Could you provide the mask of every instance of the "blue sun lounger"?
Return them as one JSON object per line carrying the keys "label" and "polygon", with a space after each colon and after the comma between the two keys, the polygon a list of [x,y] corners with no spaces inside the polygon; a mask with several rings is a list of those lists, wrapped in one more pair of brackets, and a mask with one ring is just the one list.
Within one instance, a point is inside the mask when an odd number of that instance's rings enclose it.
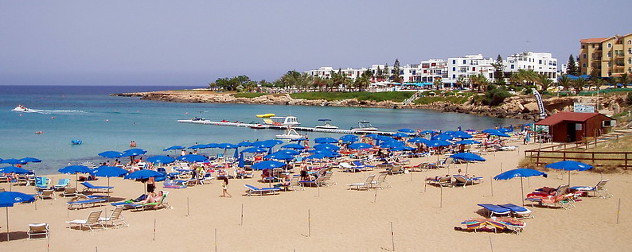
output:
{"label": "blue sun lounger", "polygon": [[85,187],[84,191],[99,192],[101,192],[101,190],[105,190],[102,192],[108,192],[109,190],[115,188],[111,186],[95,186],[88,182],[82,182],[81,185],[83,185]]}
{"label": "blue sun lounger", "polygon": [[252,193],[258,193],[261,195],[267,194],[269,193],[274,194],[278,194],[276,193],[282,189],[280,188],[258,188],[254,186],[246,184],[244,185],[247,189],[248,187],[247,195],[251,197]]}
{"label": "blue sun lounger", "polygon": [[489,212],[490,217],[494,216],[495,215],[509,215],[511,212],[512,211],[508,208],[497,205],[491,204],[479,204],[477,205],[482,207]]}
{"label": "blue sun lounger", "polygon": [[513,204],[507,203],[509,204],[505,204],[499,205],[498,206],[506,208],[510,210],[514,216],[514,217],[523,218],[533,218],[532,211],[524,207]]}

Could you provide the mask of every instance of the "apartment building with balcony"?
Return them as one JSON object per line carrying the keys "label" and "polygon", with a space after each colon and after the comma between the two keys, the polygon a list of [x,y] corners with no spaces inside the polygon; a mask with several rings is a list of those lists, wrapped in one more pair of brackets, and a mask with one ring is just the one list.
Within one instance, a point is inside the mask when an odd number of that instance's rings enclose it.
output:
{"label": "apartment building with balcony", "polygon": [[625,73],[632,74],[632,33],[625,35],[617,35],[605,38],[589,38],[580,40],[579,70],[581,74],[595,76],[604,78],[611,77],[618,77]]}
{"label": "apartment building with balcony", "polygon": [[532,70],[537,73],[545,75],[553,81],[557,81],[558,67],[558,63],[556,58],[553,58],[551,53],[544,53],[524,52],[508,56],[504,62],[504,69],[503,69],[506,79],[512,74],[521,70]]}
{"label": "apartment building with balcony", "polygon": [[455,84],[459,79],[463,79],[466,83],[472,76],[474,76],[481,74],[491,81],[495,70],[492,64],[496,61],[491,58],[484,58],[480,53],[475,55],[467,55],[463,57],[448,58],[447,63],[447,79],[442,80],[444,83]]}

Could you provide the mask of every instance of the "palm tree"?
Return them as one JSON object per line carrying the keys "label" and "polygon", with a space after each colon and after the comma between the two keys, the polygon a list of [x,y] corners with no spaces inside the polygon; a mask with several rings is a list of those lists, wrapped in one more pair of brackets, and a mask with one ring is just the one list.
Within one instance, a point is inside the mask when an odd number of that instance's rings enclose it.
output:
{"label": "palm tree", "polygon": [[538,74],[536,83],[540,84],[541,90],[541,92],[546,92],[553,82],[549,77],[544,74]]}
{"label": "palm tree", "polygon": [[564,90],[568,91],[572,85],[572,80],[566,75],[562,75],[558,81],[558,83],[562,86]]}
{"label": "palm tree", "polygon": [[574,84],[572,85],[575,90],[575,93],[578,94],[582,91],[582,90],[588,83],[589,82],[585,79],[583,78],[579,78],[571,82]]}

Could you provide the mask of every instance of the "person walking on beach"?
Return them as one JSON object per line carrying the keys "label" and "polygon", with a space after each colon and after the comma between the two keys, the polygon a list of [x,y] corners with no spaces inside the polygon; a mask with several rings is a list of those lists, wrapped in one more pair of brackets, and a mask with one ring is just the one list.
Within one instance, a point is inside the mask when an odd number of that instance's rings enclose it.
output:
{"label": "person walking on beach", "polygon": [[224,176],[222,186],[222,193],[221,197],[225,197],[232,198],[232,195],[228,193],[228,180],[227,176]]}

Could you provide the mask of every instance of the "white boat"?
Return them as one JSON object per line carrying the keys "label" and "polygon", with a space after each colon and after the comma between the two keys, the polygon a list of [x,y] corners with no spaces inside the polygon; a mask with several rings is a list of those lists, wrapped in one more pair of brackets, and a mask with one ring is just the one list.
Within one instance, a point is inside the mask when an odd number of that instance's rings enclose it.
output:
{"label": "white boat", "polygon": [[18,105],[13,109],[12,110],[12,111],[21,112],[31,112],[29,111],[31,110],[26,107],[22,105]]}
{"label": "white boat", "polygon": [[337,129],[340,127],[330,124],[331,119],[320,119],[317,121],[321,121],[324,122],[324,125],[320,125],[314,127],[316,128],[325,129]]}
{"label": "white boat", "polygon": [[297,117],[293,116],[289,115],[291,116],[279,117],[269,117],[274,121],[274,125],[290,126],[296,126],[302,124],[298,121]]}
{"label": "white boat", "polygon": [[379,130],[370,123],[371,122],[365,121],[361,121],[359,122],[358,123],[358,127],[351,128],[351,130],[356,131],[375,131]]}
{"label": "white boat", "polygon": [[304,136],[299,134],[297,131],[291,128],[288,128],[286,132],[284,134],[276,135],[276,138],[281,139],[296,139],[303,138]]}

